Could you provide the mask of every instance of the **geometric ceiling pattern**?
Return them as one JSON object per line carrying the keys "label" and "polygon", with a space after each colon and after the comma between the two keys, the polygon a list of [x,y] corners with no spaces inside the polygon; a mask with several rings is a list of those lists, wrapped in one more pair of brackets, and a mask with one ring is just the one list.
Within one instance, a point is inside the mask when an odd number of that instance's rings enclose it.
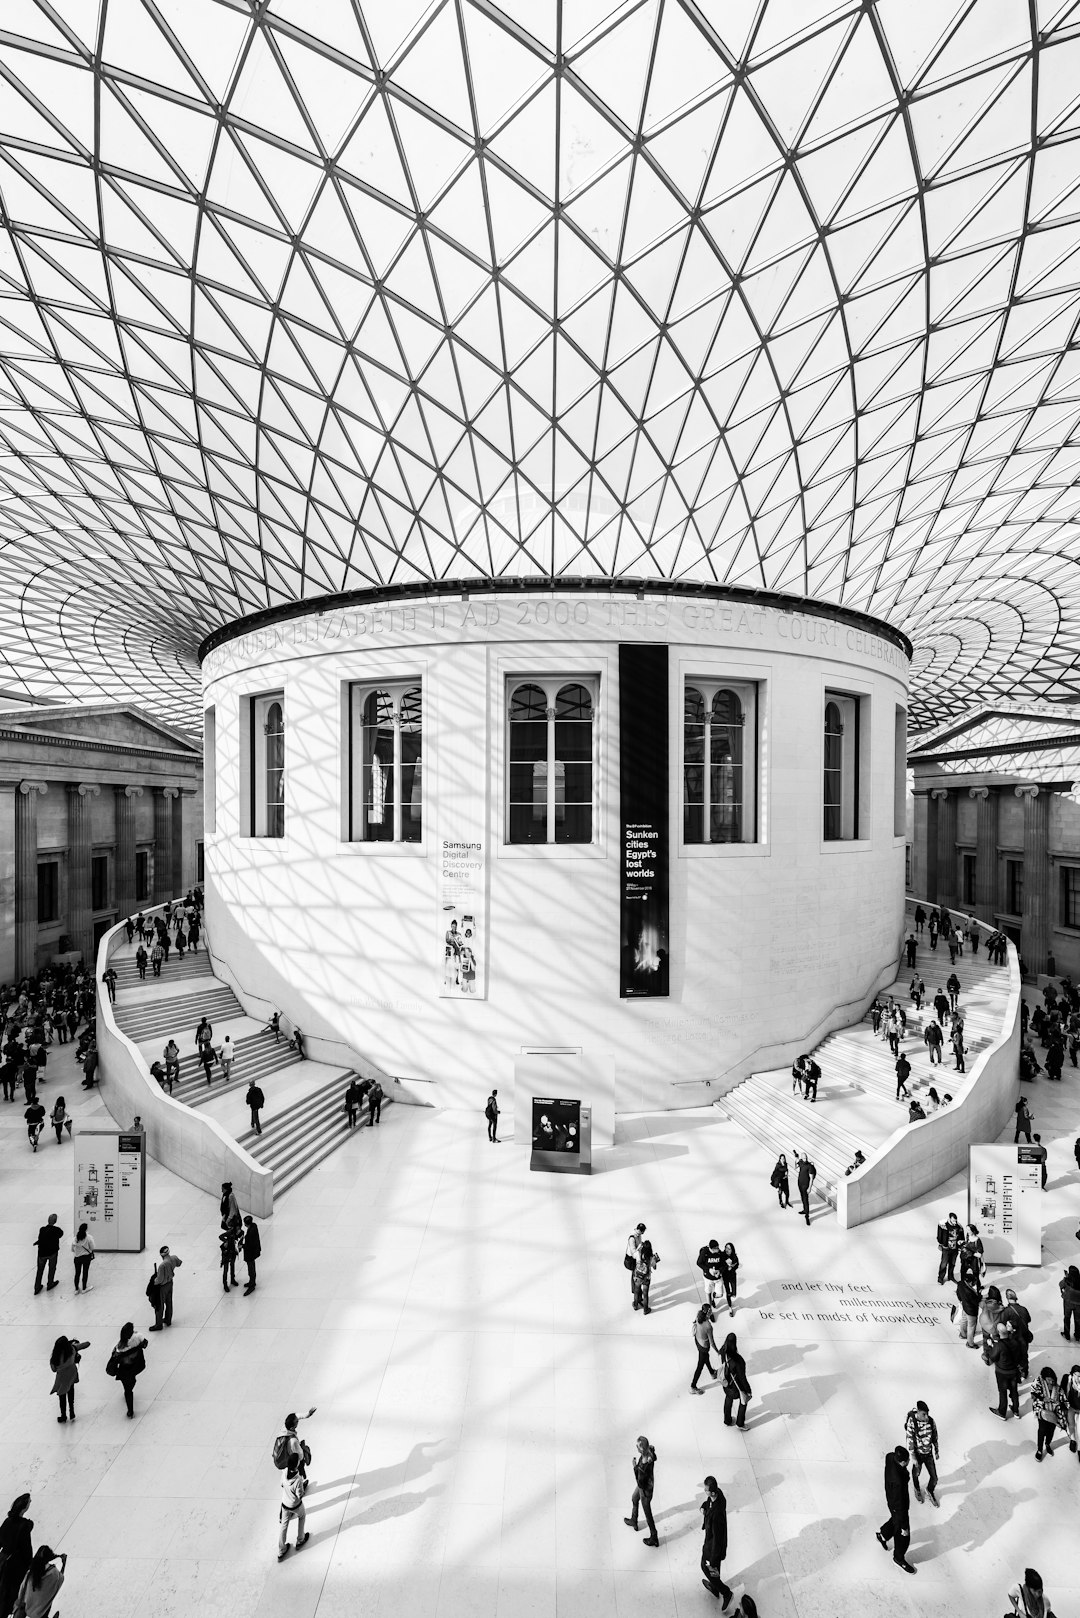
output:
{"label": "geometric ceiling pattern", "polygon": [[913,722],[925,725],[984,701],[1080,698],[1080,4],[1068,0],[377,0],[4,0],[0,58],[0,685],[48,696],[133,698],[177,719],[195,711],[197,643],[216,626],[259,608],[347,589],[480,577],[676,579],[802,594],[888,618],[915,642]]}

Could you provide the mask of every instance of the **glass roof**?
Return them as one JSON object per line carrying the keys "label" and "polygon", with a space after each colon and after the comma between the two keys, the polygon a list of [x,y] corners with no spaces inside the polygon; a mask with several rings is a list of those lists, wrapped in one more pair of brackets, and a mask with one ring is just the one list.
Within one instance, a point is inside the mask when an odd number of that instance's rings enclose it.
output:
{"label": "glass roof", "polygon": [[188,719],[198,699],[194,651],[204,633],[240,614],[329,591],[478,576],[675,578],[805,594],[886,617],[914,640],[915,722],[935,723],[977,701],[1077,696],[1080,421],[1080,6],[1069,0],[429,0],[3,0],[0,64],[0,585],[6,594],[0,685],[52,696],[129,698]]}

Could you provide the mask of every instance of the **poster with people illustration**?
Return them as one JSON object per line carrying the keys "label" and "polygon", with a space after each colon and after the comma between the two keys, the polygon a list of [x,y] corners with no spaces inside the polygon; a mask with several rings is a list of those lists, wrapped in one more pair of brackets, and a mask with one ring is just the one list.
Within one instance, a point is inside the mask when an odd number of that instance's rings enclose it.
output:
{"label": "poster with people illustration", "polygon": [[442,937],[440,997],[478,999],[486,996],[481,928],[484,914],[484,859],[482,842],[442,839],[440,846],[440,899],[439,924]]}

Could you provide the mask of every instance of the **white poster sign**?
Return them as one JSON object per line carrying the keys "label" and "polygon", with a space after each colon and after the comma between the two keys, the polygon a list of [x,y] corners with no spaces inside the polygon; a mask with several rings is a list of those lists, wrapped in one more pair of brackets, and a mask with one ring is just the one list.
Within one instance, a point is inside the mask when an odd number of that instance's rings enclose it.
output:
{"label": "white poster sign", "polygon": [[970,1146],[969,1189],[969,1219],[976,1227],[983,1242],[985,1258],[988,1264],[1041,1264],[1041,1172],[1036,1149],[1021,1145],[995,1144]]}
{"label": "white poster sign", "polygon": [[74,1136],[75,1190],[74,1230],[85,1222],[98,1251],[142,1251],[145,1246],[145,1135],[140,1132],[119,1132],[114,1129],[79,1129]]}
{"label": "white poster sign", "polygon": [[485,867],[482,840],[458,841],[445,838],[439,844],[439,924],[441,936],[441,960],[440,997],[477,999],[486,997],[485,953],[482,929],[485,913]]}

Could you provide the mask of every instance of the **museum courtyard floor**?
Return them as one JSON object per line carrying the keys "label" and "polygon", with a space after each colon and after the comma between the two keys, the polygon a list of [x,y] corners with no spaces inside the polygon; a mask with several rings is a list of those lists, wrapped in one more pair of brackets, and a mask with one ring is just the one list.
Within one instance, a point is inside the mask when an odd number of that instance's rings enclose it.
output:
{"label": "museum courtyard floor", "polygon": [[[409,1612],[437,1618],[658,1618],[718,1611],[700,1580],[702,1478],[715,1473],[729,1503],[728,1583],[755,1596],[762,1618],[851,1618],[1003,1613],[1006,1590],[1026,1564],[1040,1568],[1058,1614],[1080,1611],[1076,1526],[1080,1468],[1062,1440],[1052,1461],[1035,1464],[1032,1415],[1004,1424],[989,1413],[994,1377],[947,1323],[952,1288],[936,1286],[935,1222],[950,1208],[967,1217],[962,1185],[847,1234],[820,1203],[810,1226],[776,1206],[767,1154],[714,1111],[629,1117],[589,1179],[529,1174],[527,1148],[485,1140],[483,1079],[474,1115],[392,1106],[287,1196],[263,1227],[258,1291],[224,1295],[219,1281],[216,1202],[151,1164],[146,1255],[100,1255],[86,1297],[72,1294],[72,1145],[45,1138],[32,1156],[18,1106],[1,1104],[0,1429],[8,1498],[30,1489],[36,1540],[70,1553],[62,1618],[364,1618]],[[1068,1066],[1063,1085],[1034,1084],[1029,1100],[1050,1151],[1043,1268],[990,1272],[999,1286],[1015,1285],[1035,1318],[1031,1365],[1069,1369],[1080,1349],[1060,1337],[1059,1275],[1077,1256],[1078,1181],[1071,1148],[1080,1082]],[[735,1242],[742,1261],[736,1329],[754,1392],[747,1430],[724,1427],[719,1385],[691,1397],[694,1255],[709,1237]],[[941,1430],[940,1508],[912,1503],[914,1579],[895,1567],[873,1538],[884,1516],[882,1464],[916,1398],[926,1398]],[[150,1254],[165,1242],[180,1256],[174,1327],[151,1338],[132,1422],[103,1366],[124,1320],[145,1331]],[[286,1412],[314,1405],[308,1545],[278,1565],[275,1540],[279,1481],[270,1450]],[[626,1527],[637,1435],[656,1445],[656,1551]],[[48,1354],[59,1333],[87,1340],[74,1424],[58,1429]],[[627,1233],[641,1220],[661,1255],[649,1318],[633,1313],[622,1258]],[[34,1234],[53,1210],[65,1230],[57,1290],[32,1296]],[[43,1098],[83,1096],[70,1055],[54,1048]],[[97,1098],[74,1105],[82,1119],[105,1112]]]}

